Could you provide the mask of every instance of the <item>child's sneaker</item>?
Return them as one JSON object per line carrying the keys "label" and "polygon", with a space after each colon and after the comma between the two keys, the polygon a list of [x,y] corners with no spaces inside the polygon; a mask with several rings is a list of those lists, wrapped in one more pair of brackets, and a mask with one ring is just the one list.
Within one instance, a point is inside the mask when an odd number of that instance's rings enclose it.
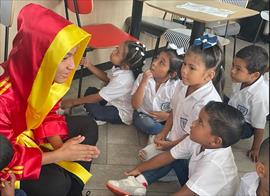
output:
{"label": "child's sneaker", "polygon": [[109,180],[106,186],[107,186],[108,189],[111,190],[114,194],[123,196],[124,195],[131,195],[142,196],[146,195],[146,188],[144,185],[137,181],[135,177],[133,176],[129,176],[128,178],[119,180]]}
{"label": "child's sneaker", "polygon": [[104,125],[108,122],[105,121],[97,120],[95,120],[98,126]]}

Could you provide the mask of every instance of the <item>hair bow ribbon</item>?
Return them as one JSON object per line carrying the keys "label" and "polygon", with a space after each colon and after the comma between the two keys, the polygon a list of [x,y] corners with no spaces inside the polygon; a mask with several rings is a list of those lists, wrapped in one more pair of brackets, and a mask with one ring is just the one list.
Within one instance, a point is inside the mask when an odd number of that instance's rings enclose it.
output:
{"label": "hair bow ribbon", "polygon": [[217,44],[218,38],[217,40],[217,36],[209,37],[207,33],[206,35],[204,35],[201,37],[195,39],[193,43],[193,45],[200,46],[201,44],[203,48],[206,49],[211,47]]}
{"label": "hair bow ribbon", "polygon": [[176,51],[177,55],[184,55],[185,53],[185,52],[183,47],[179,48],[174,44],[173,43],[169,43],[168,47]]}

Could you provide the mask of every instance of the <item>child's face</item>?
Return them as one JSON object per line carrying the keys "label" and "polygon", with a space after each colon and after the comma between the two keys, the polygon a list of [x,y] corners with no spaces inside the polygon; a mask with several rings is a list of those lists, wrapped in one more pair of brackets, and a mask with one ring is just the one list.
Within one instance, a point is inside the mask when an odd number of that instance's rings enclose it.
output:
{"label": "child's face", "polygon": [[167,77],[169,73],[168,74],[170,67],[170,62],[169,57],[166,52],[161,52],[154,60],[152,64],[151,65],[150,69],[152,73],[154,78],[158,78],[159,79]]}
{"label": "child's face", "polygon": [[120,45],[113,50],[110,56],[110,61],[115,65],[121,65],[124,59],[125,53],[125,45],[126,44],[122,43]]}
{"label": "child's face", "polygon": [[205,83],[211,80],[212,79],[209,74],[211,70],[212,69],[207,70],[205,65],[201,56],[191,52],[190,54],[185,55],[184,61],[181,67],[181,77],[184,84],[190,86],[200,85]]}
{"label": "child's face", "polygon": [[204,108],[200,111],[198,119],[194,121],[193,122],[191,126],[190,137],[190,139],[197,143],[198,143],[205,147],[210,148],[215,148],[220,147],[219,144],[218,142],[217,144],[217,140],[219,140],[217,136],[212,135],[212,131],[209,122],[209,116],[205,110],[204,111]]}
{"label": "child's face", "polygon": [[252,76],[253,75],[249,73],[246,67],[247,66],[245,61],[243,59],[236,57],[233,60],[232,66],[230,72],[231,78],[233,82],[241,83],[245,82],[249,82],[251,80]]}
{"label": "child's face", "polygon": [[77,51],[77,47],[75,47],[67,53],[65,57],[63,59],[61,63],[59,64],[55,75],[54,82],[61,84],[65,82],[69,76],[72,70],[75,69],[74,59],[73,56],[76,51]]}

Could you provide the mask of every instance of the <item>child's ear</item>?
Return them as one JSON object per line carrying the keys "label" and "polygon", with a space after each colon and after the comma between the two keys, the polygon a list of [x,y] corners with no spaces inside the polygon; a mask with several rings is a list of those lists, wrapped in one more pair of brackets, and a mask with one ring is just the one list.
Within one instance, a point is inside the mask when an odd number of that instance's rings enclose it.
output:
{"label": "child's ear", "polygon": [[259,177],[261,178],[265,177],[266,173],[264,164],[262,162],[258,161],[256,163],[256,171]]}
{"label": "child's ear", "polygon": [[251,74],[251,77],[254,79],[256,79],[261,75],[260,72],[255,72]]}
{"label": "child's ear", "polygon": [[208,69],[205,77],[205,81],[209,81],[213,79],[215,76],[215,69],[209,69],[209,71]]}
{"label": "child's ear", "polygon": [[177,72],[174,71],[170,73],[170,78],[173,79],[176,77],[177,77]]}
{"label": "child's ear", "polygon": [[212,147],[219,148],[223,146],[222,138],[217,136],[212,136],[211,140],[209,141],[211,141],[210,144]]}

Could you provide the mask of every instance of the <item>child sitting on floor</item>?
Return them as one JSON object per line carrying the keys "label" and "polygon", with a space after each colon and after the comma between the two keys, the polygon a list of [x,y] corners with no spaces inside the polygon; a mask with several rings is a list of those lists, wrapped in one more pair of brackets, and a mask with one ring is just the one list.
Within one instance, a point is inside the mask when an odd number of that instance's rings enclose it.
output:
{"label": "child sitting on floor", "polygon": [[242,139],[249,138],[254,135],[253,143],[251,149],[246,153],[252,161],[257,161],[259,149],[263,138],[266,121],[266,117],[269,113],[269,85],[265,81],[263,75],[266,69],[268,60],[268,56],[267,51],[259,46],[251,45],[246,47],[245,47],[238,51],[233,61],[233,64],[231,70],[231,78],[234,83],[232,87],[233,91],[228,104],[236,108],[241,111],[245,118],[245,128],[241,137]]}
{"label": "child sitting on floor", "polygon": [[177,51],[170,48],[160,52],[158,56],[154,60],[151,65],[149,69],[139,75],[134,84],[132,92],[132,105],[135,110],[133,114],[133,123],[136,128],[141,131],[150,135],[155,135],[159,133],[163,128],[164,124],[168,117],[171,110],[170,105],[171,100],[175,90],[175,88],[179,80],[178,72],[182,63],[182,58],[184,53],[183,49],[181,54],[176,52]]}
{"label": "child sitting on floor", "polygon": [[154,182],[172,169],[174,169],[182,187],[175,195],[184,196],[188,196],[199,195],[203,196],[210,195],[220,195],[233,196],[236,190],[238,179],[238,173],[231,147],[229,147],[239,141],[244,123],[243,115],[235,108],[220,102],[211,101],[201,110],[198,119],[192,123],[190,135],[170,150],[161,153],[149,160],[138,165],[130,171],[126,172],[129,177],[120,181],[111,180],[107,183],[107,187],[113,192],[119,195],[145,195],[147,186]]}
{"label": "child sitting on floor", "polygon": [[260,148],[259,153],[258,160],[256,163],[256,172],[251,172],[244,175],[241,179],[241,183],[238,191],[236,195],[239,196],[257,196],[255,195],[262,196],[269,196],[269,138],[265,139]]}
{"label": "child sitting on floor", "polygon": [[145,46],[139,42],[129,41],[125,41],[118,46],[111,54],[110,59],[113,65],[110,75],[101,70],[91,64],[91,63],[87,61],[83,64],[87,68],[98,78],[107,84],[107,85],[100,90],[96,88],[90,87],[86,90],[84,97],[79,98],[75,99],[69,99],[63,100],[61,105],[63,109],[83,104],[90,116],[92,116],[100,125],[104,122],[117,123],[124,123],[128,125],[132,123],[132,119],[133,109],[131,105],[131,95],[130,95],[134,82],[138,75],[138,74],[142,72],[142,68],[144,60],[145,52]]}

